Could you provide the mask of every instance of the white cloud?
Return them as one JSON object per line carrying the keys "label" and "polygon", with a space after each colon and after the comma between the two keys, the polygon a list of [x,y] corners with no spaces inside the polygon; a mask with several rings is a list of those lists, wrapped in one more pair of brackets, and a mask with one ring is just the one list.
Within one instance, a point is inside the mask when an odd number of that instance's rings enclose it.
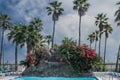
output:
{"label": "white cloud", "polygon": [[[86,41],[88,34],[89,34],[94,31],[94,30],[98,28],[94,25],[95,20],[94,17],[99,13],[107,13],[108,18],[109,16],[109,21],[111,24],[113,28],[113,32],[111,36],[109,37],[108,42],[108,47],[107,52],[111,54],[110,56],[109,54],[107,58],[111,58],[111,60],[109,61],[113,61],[116,56],[114,54],[117,49],[118,45],[120,42],[120,36],[118,35],[120,31],[120,30],[116,25],[114,22],[114,13],[118,7],[114,4],[120,0],[89,0],[89,1],[91,5],[88,11],[85,16],[82,17],[82,43],[88,43],[87,39]],[[9,6],[13,11],[15,19],[18,20],[20,19],[28,23],[29,22],[35,17],[39,17],[43,20],[44,28],[44,34],[52,33],[52,22],[51,17],[48,17],[46,12],[45,8],[48,4],[48,2],[46,1],[50,1],[52,0],[20,0],[17,4],[13,5],[10,4],[5,6]],[[65,11],[63,16],[60,16],[60,18],[56,25],[56,32],[55,37],[56,41],[60,42],[62,39],[62,38],[67,36],[71,38],[78,39],[78,33],[79,17],[77,13],[77,11],[73,11],[73,5],[72,1],[74,0],[58,0],[63,2],[62,7],[63,7]],[[104,38],[102,41],[102,47],[104,47]],[[25,52],[25,51],[26,50],[22,51]],[[23,56],[19,57],[22,58],[22,57]]]}

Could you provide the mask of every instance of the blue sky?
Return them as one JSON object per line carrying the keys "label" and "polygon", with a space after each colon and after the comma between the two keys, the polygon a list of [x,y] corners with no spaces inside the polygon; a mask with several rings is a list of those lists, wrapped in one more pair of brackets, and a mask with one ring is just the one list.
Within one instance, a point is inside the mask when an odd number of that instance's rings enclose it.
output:
{"label": "blue sky", "polygon": [[[114,14],[115,12],[118,8],[119,7],[114,4],[120,0],[89,0],[89,2],[91,5],[88,11],[85,16],[82,17],[82,43],[84,43],[88,44],[90,43],[86,40],[88,35],[89,34],[97,29],[99,29],[95,26],[94,21],[95,23],[95,18],[94,18],[98,13],[102,13],[102,12],[107,14],[107,17],[109,17],[109,22],[112,26],[113,28],[113,32],[110,36],[109,34],[108,42],[107,55],[107,60],[105,61],[114,62],[115,62],[118,48],[118,46],[120,42],[120,35],[117,34],[120,34],[120,27],[117,27],[117,26],[114,21]],[[42,33],[43,35],[52,34],[52,22],[53,24],[51,17],[47,15],[45,7],[47,6],[49,1],[55,1],[53,0],[0,0],[0,13],[4,13],[9,15],[10,16],[12,20],[10,21],[14,24],[18,24],[20,23],[24,24],[28,24],[33,18],[38,17],[43,21],[43,28],[44,28]],[[64,9],[65,10],[63,14],[59,19],[59,20],[56,25],[55,39],[55,43],[60,44],[61,40],[65,37],[67,36],[67,37],[75,39],[75,40],[78,39],[78,22],[79,18],[77,12],[75,11],[73,11],[73,5],[72,1],[74,0],[59,0],[57,1],[63,2],[62,6]],[[7,31],[6,30],[4,42],[5,46],[4,51],[5,57],[5,61],[9,60],[9,63],[13,63],[14,61],[14,44],[13,44],[7,40],[6,34],[9,32]],[[26,51],[26,47],[21,48],[23,49],[19,49],[18,55],[19,57],[19,61],[25,59]],[[103,53],[104,43],[104,39],[102,41],[102,55]],[[0,29],[0,33],[1,35],[1,31]],[[104,36],[102,37],[104,38]]]}

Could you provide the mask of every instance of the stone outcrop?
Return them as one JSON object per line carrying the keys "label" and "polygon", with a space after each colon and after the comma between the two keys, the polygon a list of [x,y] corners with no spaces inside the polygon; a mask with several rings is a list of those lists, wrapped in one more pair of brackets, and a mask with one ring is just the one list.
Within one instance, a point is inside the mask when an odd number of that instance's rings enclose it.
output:
{"label": "stone outcrop", "polygon": [[79,76],[79,75],[75,73],[73,69],[72,70],[71,66],[64,63],[52,62],[50,62],[43,60],[39,62],[41,63],[40,64],[36,66],[32,66],[26,69],[22,74],[24,76],[33,76],[48,77],[75,77]]}
{"label": "stone outcrop", "polygon": [[74,77],[87,76],[91,76],[91,74],[87,73],[86,72],[84,76],[84,74],[79,75],[75,72],[71,66],[63,62],[62,63],[58,63],[57,58],[59,54],[59,52],[55,51],[57,52],[52,52],[52,56],[46,55],[46,57],[42,60],[41,60],[37,66],[32,66],[26,69],[25,70],[22,74],[22,76],[31,76],[46,77]]}

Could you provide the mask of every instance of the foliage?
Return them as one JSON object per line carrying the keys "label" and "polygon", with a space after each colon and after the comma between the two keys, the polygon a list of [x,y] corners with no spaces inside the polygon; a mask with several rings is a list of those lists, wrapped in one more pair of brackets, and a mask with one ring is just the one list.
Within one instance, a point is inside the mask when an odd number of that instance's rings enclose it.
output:
{"label": "foliage", "polygon": [[95,40],[95,33],[93,32],[89,35],[88,36],[87,40],[91,41],[90,42],[90,47],[91,49],[91,45]]}
{"label": "foliage", "polygon": [[62,42],[62,44],[59,49],[60,49],[60,55],[59,62],[65,62],[73,67],[73,69],[77,71],[79,73],[84,72],[88,72],[91,68],[92,70],[92,66],[95,62],[96,52],[92,49],[85,45],[81,46],[76,46],[75,42],[73,41],[72,40],[72,39],[65,38]]}
{"label": "foliage", "polygon": [[33,51],[36,51],[33,53],[27,53],[27,55],[25,61],[21,61],[20,64],[26,66],[27,67],[31,67],[29,66],[35,65],[35,66],[39,64],[40,60],[44,59],[46,56],[45,52],[46,52],[45,46],[41,46],[43,47],[37,48]]}
{"label": "foliage", "polygon": [[62,60],[60,58],[60,62],[63,60],[64,57],[64,61],[66,61],[70,59],[70,56],[73,55],[71,54],[75,52],[74,46],[76,45],[76,42],[71,39],[70,39],[66,37],[62,40],[62,45],[60,45],[59,49],[60,53],[59,57],[62,58]]}
{"label": "foliage", "polygon": [[61,7],[62,2],[54,1],[50,3],[50,7],[46,7],[48,14],[49,15],[53,14],[52,15],[52,17],[53,21],[57,21],[58,20],[60,15],[62,15],[62,12],[65,10],[62,8]]}
{"label": "foliage", "polygon": [[73,3],[74,4],[73,8],[74,10],[78,10],[78,14],[81,16],[85,14],[85,11],[86,13],[90,5],[87,1],[88,0],[74,0]]}
{"label": "foliage", "polygon": [[0,27],[4,30],[8,29],[12,26],[10,20],[12,19],[6,14],[0,14]]}
{"label": "foliage", "polygon": [[102,69],[104,65],[103,66],[104,63],[102,58],[98,55],[96,55],[94,59],[95,62],[94,63],[92,66],[92,71],[102,71],[104,69]]}
{"label": "foliage", "polygon": [[[120,6],[117,11],[115,13],[115,21],[119,27],[120,25]],[[120,5],[120,2],[117,2],[116,5]]]}
{"label": "foliage", "polygon": [[54,50],[58,50],[58,48],[59,48],[57,44],[54,44],[53,47]]}
{"label": "foliage", "polygon": [[72,56],[70,61],[74,69],[77,69],[75,70],[79,72],[77,73],[84,72],[88,72],[92,67],[92,66],[94,63],[95,62],[94,59],[96,55],[96,52],[92,49],[88,48],[88,46],[84,45],[82,46],[75,46],[76,54],[75,52],[73,56]]}

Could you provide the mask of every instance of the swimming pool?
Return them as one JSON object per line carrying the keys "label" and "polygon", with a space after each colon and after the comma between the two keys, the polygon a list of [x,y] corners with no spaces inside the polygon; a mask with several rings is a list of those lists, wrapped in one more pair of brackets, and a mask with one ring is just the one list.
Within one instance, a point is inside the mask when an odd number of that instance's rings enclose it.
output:
{"label": "swimming pool", "polygon": [[98,80],[96,78],[92,78],[88,77],[87,79],[87,77],[79,78],[71,78],[59,77],[18,77],[14,79],[11,80]]}

